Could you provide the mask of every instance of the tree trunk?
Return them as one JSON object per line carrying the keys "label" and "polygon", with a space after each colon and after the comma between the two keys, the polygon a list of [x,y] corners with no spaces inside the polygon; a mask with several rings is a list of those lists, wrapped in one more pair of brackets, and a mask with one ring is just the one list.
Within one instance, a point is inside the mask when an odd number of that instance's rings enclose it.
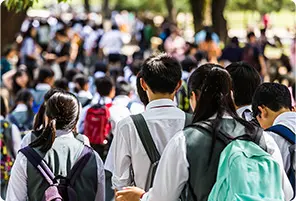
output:
{"label": "tree trunk", "polygon": [[108,18],[108,20],[111,16],[111,13],[109,7],[109,0],[103,0],[102,13],[103,19]]}
{"label": "tree trunk", "polygon": [[174,9],[173,0],[165,0],[166,5],[168,12],[168,18],[170,22],[175,23],[176,21],[176,10]]}
{"label": "tree trunk", "polygon": [[216,32],[219,36],[221,41],[226,41],[228,36],[227,33],[227,24],[226,19],[225,19],[223,14],[226,3],[227,0],[212,0],[212,17],[213,31]]}
{"label": "tree trunk", "polygon": [[194,24],[194,28],[196,33],[202,29],[202,23],[204,19],[205,0],[190,0],[190,3],[193,16]]}
{"label": "tree trunk", "polygon": [[89,13],[90,11],[90,5],[89,0],[84,0],[84,6],[85,12]]}
{"label": "tree trunk", "polygon": [[1,47],[3,48],[8,45],[13,43],[15,40],[17,34],[20,30],[21,26],[23,22],[26,17],[26,11],[23,11],[16,13],[13,11],[8,11],[6,7],[3,2],[1,5]]}

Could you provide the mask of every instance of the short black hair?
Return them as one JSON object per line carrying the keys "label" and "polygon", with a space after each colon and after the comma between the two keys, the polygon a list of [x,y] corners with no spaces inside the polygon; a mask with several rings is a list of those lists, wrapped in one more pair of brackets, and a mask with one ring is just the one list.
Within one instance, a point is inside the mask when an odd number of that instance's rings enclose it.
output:
{"label": "short black hair", "polygon": [[74,69],[70,69],[65,72],[65,77],[69,82],[73,81],[73,79],[76,75],[80,73],[78,69],[72,68]]}
{"label": "short black hair", "polygon": [[153,92],[154,93],[173,93],[178,83],[181,79],[182,72],[181,71],[181,66],[179,62],[174,58],[164,53],[162,53],[155,56],[152,56],[145,60],[145,61],[142,66],[143,78],[144,80]]}
{"label": "short black hair", "polygon": [[247,38],[250,39],[251,37],[255,37],[255,33],[254,32],[250,32],[247,34]]}
{"label": "short black hair", "polygon": [[263,105],[267,107],[273,111],[276,112],[283,108],[290,109],[292,108],[291,97],[291,95],[289,89],[284,85],[276,83],[262,83],[257,89],[253,97],[252,104],[253,116],[255,117],[260,114],[260,112],[258,108],[258,106],[263,106]]}
{"label": "short black hair", "polygon": [[125,95],[127,96],[131,94],[129,93],[131,93],[133,89],[131,85],[125,81],[121,81],[117,83],[116,86],[116,96],[121,95]]}
{"label": "short black hair", "polygon": [[197,64],[196,60],[189,57],[186,57],[182,62],[181,60],[181,65],[183,70],[187,72],[189,72],[193,69],[197,67],[198,64]]}
{"label": "short black hair", "polygon": [[37,82],[40,83],[44,83],[44,82],[47,78],[51,78],[55,76],[53,75],[55,75],[53,70],[51,68],[45,67],[41,67],[43,68],[40,68],[38,75]]}
{"label": "short black hair", "polygon": [[87,83],[88,85],[88,78],[82,74],[80,74],[76,75],[73,79],[73,82],[78,84],[80,87],[81,88],[83,88]]}
{"label": "short black hair", "polygon": [[69,90],[68,81],[66,78],[62,78],[57,80],[56,80],[54,84],[54,87],[59,89],[63,89],[63,90],[67,91]]}
{"label": "short black hair", "polygon": [[110,77],[106,76],[105,77],[97,78],[95,81],[95,83],[97,91],[100,95],[101,96],[107,96],[109,95],[111,91],[114,86],[113,80]]}
{"label": "short black hair", "polygon": [[96,63],[95,66],[95,74],[97,72],[101,72],[106,73],[108,69],[107,66],[108,65],[104,62],[100,62],[100,61]]}
{"label": "short black hair", "polygon": [[229,73],[231,75],[232,81],[232,86],[234,98],[234,103],[235,101],[236,106],[240,106],[249,105],[252,103],[252,98],[254,93],[257,88],[261,83],[261,79],[259,74],[255,68],[244,62],[235,62],[226,67],[226,69]]}
{"label": "short black hair", "polygon": [[292,84],[292,94],[295,101],[296,101],[296,91],[295,86],[296,88],[296,82]]}

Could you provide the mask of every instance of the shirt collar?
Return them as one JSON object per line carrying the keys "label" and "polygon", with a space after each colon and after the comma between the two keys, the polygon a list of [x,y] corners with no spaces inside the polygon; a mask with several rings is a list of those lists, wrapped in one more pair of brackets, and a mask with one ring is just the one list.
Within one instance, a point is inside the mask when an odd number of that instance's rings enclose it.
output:
{"label": "shirt collar", "polygon": [[279,124],[283,125],[287,127],[295,133],[296,133],[296,112],[285,112],[281,114],[274,120],[273,125],[277,125]]}
{"label": "shirt collar", "polygon": [[40,83],[36,85],[36,90],[50,90],[51,88],[51,86],[45,83]]}
{"label": "shirt collar", "polygon": [[85,97],[89,99],[92,99],[93,98],[91,93],[88,91],[86,91],[82,90],[78,92],[78,96],[81,97]]}
{"label": "shirt collar", "polygon": [[112,99],[108,97],[101,97],[100,104],[108,104],[112,103]]}
{"label": "shirt collar", "polygon": [[237,113],[239,117],[242,117],[243,112],[247,109],[249,109],[252,113],[252,106],[251,105],[248,105],[241,107],[236,110]]}
{"label": "shirt collar", "polygon": [[20,103],[22,104],[18,104],[16,108],[15,107],[14,112],[26,112],[28,109],[27,105]]}
{"label": "shirt collar", "polygon": [[176,103],[169,99],[157,99],[159,100],[155,100],[148,102],[150,103],[146,106],[146,110],[149,110],[154,108],[155,107],[167,106],[172,107],[176,107]]}
{"label": "shirt collar", "polygon": [[56,130],[56,137],[64,136],[68,136],[69,137],[73,136],[74,139],[74,135],[72,131],[62,130]]}

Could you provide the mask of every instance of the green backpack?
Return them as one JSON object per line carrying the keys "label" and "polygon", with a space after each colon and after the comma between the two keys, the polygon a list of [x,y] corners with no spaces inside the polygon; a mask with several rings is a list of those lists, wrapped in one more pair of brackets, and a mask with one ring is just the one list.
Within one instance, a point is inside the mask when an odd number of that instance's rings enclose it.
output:
{"label": "green backpack", "polygon": [[266,152],[253,142],[242,140],[235,140],[226,146],[220,156],[219,164],[216,182],[208,198],[208,201],[260,201],[264,200],[273,201],[280,201],[284,200],[284,195],[282,189],[282,178],[279,164]]}

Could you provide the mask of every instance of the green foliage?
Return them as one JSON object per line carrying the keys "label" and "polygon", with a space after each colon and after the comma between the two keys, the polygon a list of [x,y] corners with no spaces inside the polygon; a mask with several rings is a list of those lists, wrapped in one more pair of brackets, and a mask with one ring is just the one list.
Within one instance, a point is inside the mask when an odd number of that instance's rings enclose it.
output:
{"label": "green foliage", "polygon": [[[19,12],[23,10],[26,10],[34,5],[34,3],[38,3],[38,0],[6,0],[5,3],[5,4],[8,9],[9,10],[17,12]],[[61,2],[66,2],[69,0],[58,0],[59,4]]]}
{"label": "green foliage", "polygon": [[243,0],[228,0],[227,10],[238,11],[256,11],[260,13],[261,14],[273,12],[277,12],[284,8],[285,9],[293,10],[294,9],[293,2],[290,0]]}

